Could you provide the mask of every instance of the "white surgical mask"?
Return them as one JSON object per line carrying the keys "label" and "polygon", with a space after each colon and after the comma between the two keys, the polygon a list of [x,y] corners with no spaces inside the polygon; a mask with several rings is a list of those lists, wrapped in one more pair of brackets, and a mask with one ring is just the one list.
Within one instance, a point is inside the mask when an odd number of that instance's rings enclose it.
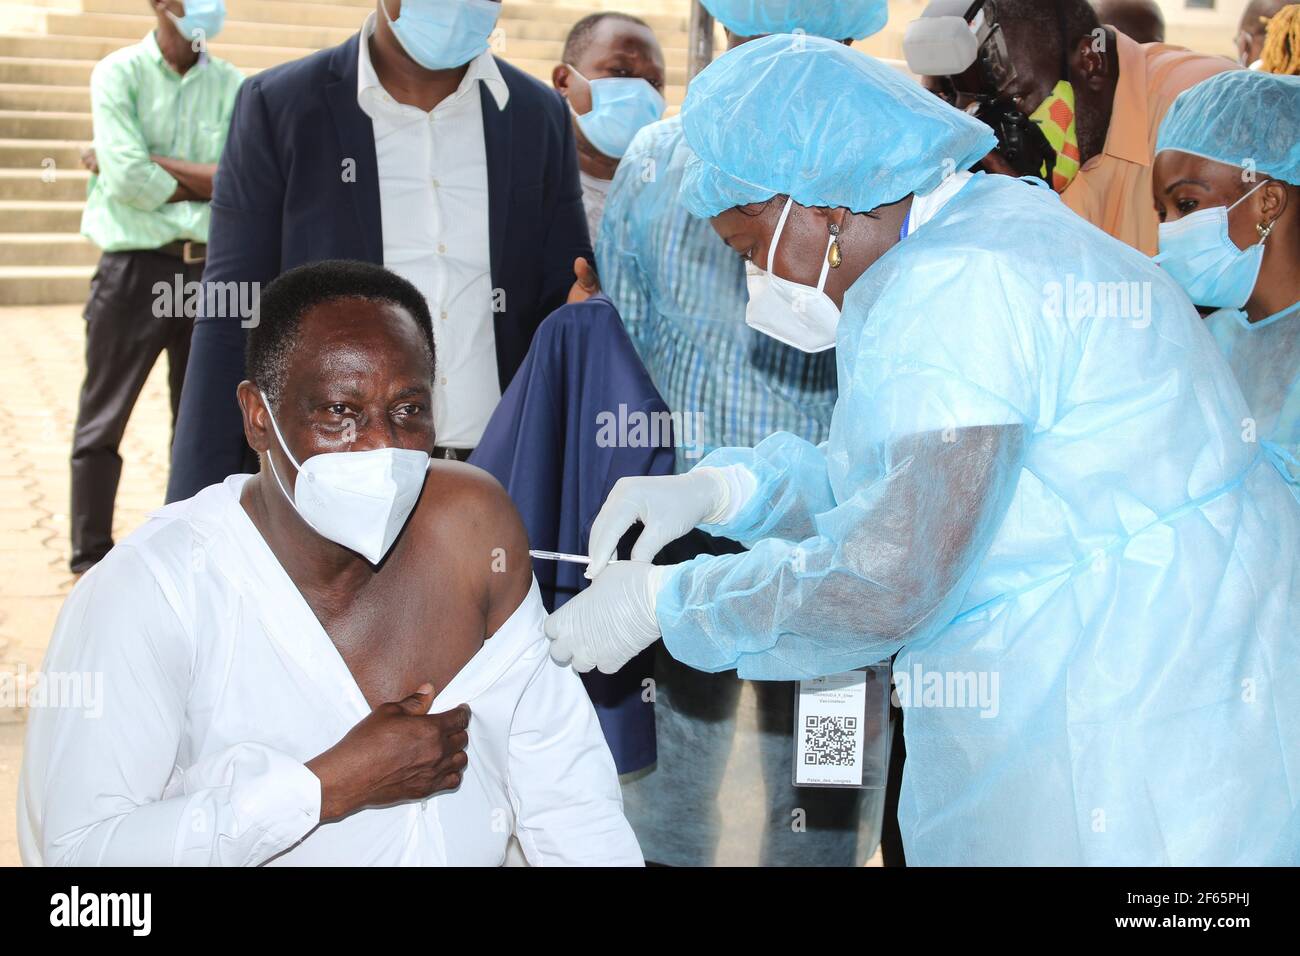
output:
{"label": "white surgical mask", "polygon": [[278,443],[298,471],[292,495],[281,480],[271,456],[267,455],[274,476],[286,498],[306,523],[322,536],[360,554],[372,564],[380,564],[404,526],[422,491],[430,458],[427,452],[389,447],[357,452],[332,452],[315,455],[300,464],[286,445],[264,393],[263,397]]}
{"label": "white surgical mask", "polygon": [[[751,265],[746,278],[749,301],[746,308],[746,324],[751,327],[785,344],[809,353],[822,352],[834,346],[841,312],[824,290],[829,270],[829,259],[824,255],[818,284],[815,288],[780,277],[772,272],[776,249],[794,201],[788,198],[770,244],[766,272]],[[826,254],[835,237],[828,236]]]}

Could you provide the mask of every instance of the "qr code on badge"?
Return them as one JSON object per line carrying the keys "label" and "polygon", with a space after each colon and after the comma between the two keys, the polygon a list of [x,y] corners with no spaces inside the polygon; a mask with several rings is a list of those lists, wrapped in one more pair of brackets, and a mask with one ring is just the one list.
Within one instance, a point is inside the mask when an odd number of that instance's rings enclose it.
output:
{"label": "qr code on badge", "polygon": [[804,763],[808,765],[850,767],[854,765],[855,743],[858,726],[858,718],[853,716],[805,716]]}

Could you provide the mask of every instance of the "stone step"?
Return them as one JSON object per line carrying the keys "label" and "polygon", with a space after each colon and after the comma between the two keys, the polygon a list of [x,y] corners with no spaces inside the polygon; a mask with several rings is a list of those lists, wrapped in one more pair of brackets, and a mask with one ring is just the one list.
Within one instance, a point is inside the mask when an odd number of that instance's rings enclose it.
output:
{"label": "stone step", "polygon": [[58,201],[0,200],[0,227],[7,232],[38,233],[79,233],[84,201]]}
{"label": "stone step", "polygon": [[94,266],[98,260],[99,251],[95,245],[76,233],[0,233],[0,266]]}
{"label": "stone step", "polygon": [[80,150],[83,144],[77,140],[11,139],[0,139],[0,168],[13,169],[42,169],[48,160],[52,160],[56,169],[80,169]]}
{"label": "stone step", "polygon": [[20,110],[0,110],[0,137],[11,139],[54,139],[90,141],[93,134],[90,112],[58,112],[36,113]]}
{"label": "stone step", "polygon": [[68,168],[58,169],[57,165],[48,169],[0,169],[0,200],[12,200],[42,202],[47,201],[76,201],[85,200],[90,173],[80,168]]}
{"label": "stone step", "polygon": [[[0,56],[12,57],[89,60],[92,64],[115,50],[138,41],[143,36],[119,38],[87,36],[67,36],[57,37],[16,33],[0,29]],[[301,57],[308,51],[298,47],[280,47],[261,45],[232,45],[217,41],[210,46],[213,55],[223,58],[245,70],[263,68]]]}
{"label": "stone step", "polygon": [[49,57],[14,57],[0,56],[0,83],[11,84],[45,84],[59,86],[87,86],[96,60],[57,59]]}
{"label": "stone step", "polygon": [[[64,10],[76,12],[82,10],[82,0],[22,0],[22,5]],[[9,7],[13,3],[6,3]]]}
{"label": "stone step", "polygon": [[[227,30],[232,23],[259,23],[287,27],[305,26],[355,28],[374,7],[374,3],[344,3],[292,2],[288,0],[226,0]],[[150,20],[154,19],[145,5],[134,0],[82,0],[83,11],[88,14],[111,14],[141,16]]]}
{"label": "stone step", "polygon": [[94,266],[61,266],[0,266],[0,306],[13,305],[40,305],[84,302],[88,295],[90,279],[94,271]]}
{"label": "stone step", "polygon": [[[225,44],[275,45],[298,48],[305,52],[340,43],[354,32],[356,28],[312,26],[299,27],[274,24],[242,23],[228,19],[220,37]],[[129,42],[138,41],[152,29],[156,22],[150,15],[90,13],[72,14],[59,11],[50,11],[45,14],[45,32],[52,36],[119,38]]]}
{"label": "stone step", "polygon": [[21,84],[0,82],[0,110],[21,110],[47,112],[89,113],[91,109],[90,92],[87,86],[69,86],[46,84]]}

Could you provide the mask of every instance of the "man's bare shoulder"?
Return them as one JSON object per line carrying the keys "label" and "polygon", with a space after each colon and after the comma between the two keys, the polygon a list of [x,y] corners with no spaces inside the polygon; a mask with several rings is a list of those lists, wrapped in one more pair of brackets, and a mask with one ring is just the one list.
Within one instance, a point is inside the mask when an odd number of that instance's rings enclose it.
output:
{"label": "man's bare shoulder", "polygon": [[489,473],[472,465],[449,460],[436,459],[431,462],[426,483],[413,519],[433,547],[454,549],[458,567],[472,579],[481,580],[486,590],[489,621],[504,621],[526,597],[532,580],[532,570],[527,533],[517,509],[502,485]]}

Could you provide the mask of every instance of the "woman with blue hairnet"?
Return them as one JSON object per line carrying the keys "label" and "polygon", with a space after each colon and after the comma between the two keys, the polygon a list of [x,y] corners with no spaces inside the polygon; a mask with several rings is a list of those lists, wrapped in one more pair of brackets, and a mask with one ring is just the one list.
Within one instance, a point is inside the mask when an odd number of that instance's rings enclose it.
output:
{"label": "woman with blue hairnet", "polygon": [[[826,439],[837,394],[834,353],[805,354],[747,326],[746,264],[725,245],[708,221],[691,215],[680,200],[680,187],[690,155],[677,114],[643,128],[626,150],[610,191],[600,233],[593,236],[601,287],[614,303],[637,352],[670,411],[695,424],[692,445],[678,444],[677,470],[683,473],[714,448],[756,444],[774,432],[789,432],[816,444]],[[897,860],[896,818],[884,821],[885,791],[839,788],[810,790],[793,786],[796,683],[737,679],[735,672],[705,673],[678,662],[659,645],[651,653],[657,759],[652,769],[623,782],[624,809],[647,859],[662,865],[692,866],[754,862],[768,866],[861,865],[879,846],[887,866]],[[888,21],[886,0],[701,0],[725,30],[731,49],[772,33],[801,33],[849,42],[876,32]],[[699,556],[741,552],[743,545],[725,537],[695,531],[671,543],[657,558],[661,563],[685,562]],[[863,740],[871,752],[894,736],[884,724]],[[622,671],[642,665],[639,656]]]}
{"label": "woman with blue hairnet", "polygon": [[[619,482],[591,530],[592,585],[547,622],[554,657],[609,671],[661,635],[672,655],[695,668],[784,680],[856,669],[893,655],[909,753],[898,810],[909,864],[1176,864],[1297,862],[1300,784],[1300,656],[1294,652],[1300,621],[1300,504],[1238,426],[1248,409],[1224,359],[1178,285],[1154,264],[1069,212],[1048,189],[1007,177],[961,174],[994,145],[988,129],[867,56],[811,37],[771,36],[725,54],[694,80],[682,114],[693,153],[682,197],[739,253],[763,267],[752,322],[809,351],[836,345],[840,394],[827,442],[817,447],[779,432],[752,449],[718,449],[686,475]],[[664,542],[694,526],[743,540],[750,551],[663,567],[647,563]],[[997,705],[981,708],[951,691],[981,673],[996,679]],[[639,520],[644,526],[629,562],[608,562],[621,533]]]}
{"label": "woman with blue hairnet", "polygon": [[1205,81],[1179,95],[1160,127],[1153,173],[1154,200],[1160,220],[1158,262],[1180,283],[1196,305],[1217,309],[1205,320],[1245,394],[1252,418],[1241,426],[1252,431],[1300,496],[1300,77],[1234,70]]}

